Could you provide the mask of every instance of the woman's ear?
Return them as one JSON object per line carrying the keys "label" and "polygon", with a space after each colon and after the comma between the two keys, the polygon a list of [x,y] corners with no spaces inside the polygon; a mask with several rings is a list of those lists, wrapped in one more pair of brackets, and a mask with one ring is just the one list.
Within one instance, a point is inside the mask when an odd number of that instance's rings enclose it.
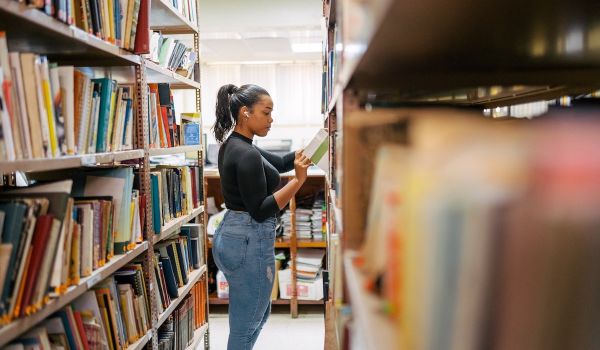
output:
{"label": "woman's ear", "polygon": [[247,118],[249,118],[250,117],[249,110],[247,106],[242,106],[240,110],[241,115]]}

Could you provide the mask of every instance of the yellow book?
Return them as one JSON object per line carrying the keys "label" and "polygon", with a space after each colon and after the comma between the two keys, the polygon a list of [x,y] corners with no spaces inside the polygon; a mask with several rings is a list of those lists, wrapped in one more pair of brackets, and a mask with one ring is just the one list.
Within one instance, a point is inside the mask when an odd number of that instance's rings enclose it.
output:
{"label": "yellow book", "polygon": [[117,95],[117,91],[118,89],[115,82],[112,82],[113,86],[112,89],[110,106],[109,121],[105,142],[107,151],[113,151],[112,146],[113,124],[114,124],[115,114]]}
{"label": "yellow book", "polygon": [[54,108],[50,84],[48,61],[44,55],[40,57],[42,63],[41,70],[42,85],[43,99],[44,105],[46,112],[48,124],[49,138],[51,153],[53,157],[57,157],[59,154],[55,122],[54,112]]}
{"label": "yellow book", "polygon": [[107,0],[108,14],[108,30],[109,28],[108,35],[108,41],[112,43],[115,43],[115,27],[114,22],[115,24],[114,11],[114,7],[113,0]]}
{"label": "yellow book", "polygon": [[81,263],[81,249],[80,251],[81,243],[81,225],[77,224],[73,224],[72,236],[71,245],[71,259],[69,267],[69,272],[68,285],[74,285],[78,284],[80,279]]}

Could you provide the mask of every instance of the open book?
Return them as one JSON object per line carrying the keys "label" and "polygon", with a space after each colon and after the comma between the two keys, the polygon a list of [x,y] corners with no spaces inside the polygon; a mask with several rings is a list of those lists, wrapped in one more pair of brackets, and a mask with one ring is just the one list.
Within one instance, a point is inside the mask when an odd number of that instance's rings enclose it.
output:
{"label": "open book", "polygon": [[320,129],[309,143],[304,149],[303,153],[310,158],[312,162],[320,168],[327,173],[328,171],[328,161],[329,137],[327,129]]}

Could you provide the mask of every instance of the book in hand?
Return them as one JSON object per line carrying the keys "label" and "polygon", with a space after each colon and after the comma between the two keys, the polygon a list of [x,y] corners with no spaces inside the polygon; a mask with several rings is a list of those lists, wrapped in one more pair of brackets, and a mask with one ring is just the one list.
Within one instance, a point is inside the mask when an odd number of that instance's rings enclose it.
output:
{"label": "book in hand", "polygon": [[327,173],[329,170],[328,159],[329,139],[329,135],[326,129],[320,129],[313,138],[304,149],[303,152],[307,157],[311,159],[312,163],[314,164]]}

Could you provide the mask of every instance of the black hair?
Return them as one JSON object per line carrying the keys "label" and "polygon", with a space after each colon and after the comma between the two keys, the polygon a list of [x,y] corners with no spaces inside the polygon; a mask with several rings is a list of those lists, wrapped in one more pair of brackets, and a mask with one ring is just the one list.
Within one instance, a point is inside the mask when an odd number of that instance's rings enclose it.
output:
{"label": "black hair", "polygon": [[216,121],[213,130],[216,138],[219,142],[223,142],[229,131],[235,127],[240,109],[245,106],[252,110],[253,105],[257,103],[263,95],[270,95],[264,88],[256,85],[250,84],[240,86],[239,88],[232,84],[222,85],[217,94],[216,111]]}

